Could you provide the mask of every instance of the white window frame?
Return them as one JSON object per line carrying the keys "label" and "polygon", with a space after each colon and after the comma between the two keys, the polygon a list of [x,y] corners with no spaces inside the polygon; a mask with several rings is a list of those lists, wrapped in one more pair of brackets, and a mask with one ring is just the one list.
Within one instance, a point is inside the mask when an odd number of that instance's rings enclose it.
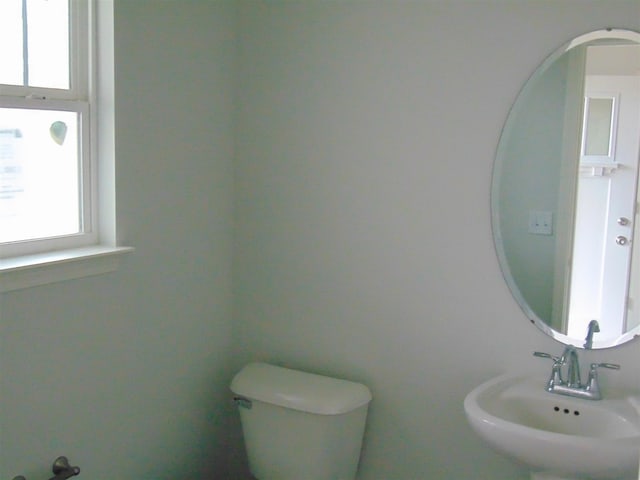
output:
{"label": "white window frame", "polygon": [[0,107],[80,111],[81,117],[79,144],[83,179],[81,183],[83,232],[79,234],[51,238],[0,244],[0,292],[8,291],[114,271],[120,263],[121,254],[133,251],[131,247],[117,246],[115,216],[115,190],[114,99],[115,95],[113,49],[113,0],[70,0],[70,90],[0,85]]}
{"label": "white window frame", "polygon": [[5,258],[84,246],[97,243],[97,232],[94,225],[96,216],[95,204],[93,191],[96,185],[95,174],[95,151],[92,147],[92,141],[95,137],[91,119],[96,112],[92,107],[95,102],[93,84],[96,75],[91,74],[93,65],[91,60],[93,56],[91,13],[89,1],[69,1],[70,71],[70,86],[69,90],[28,86],[0,85],[0,107],[21,109],[60,110],[79,113],[78,157],[80,162],[80,232],[75,234],[56,237],[9,242],[0,244],[0,257]]}

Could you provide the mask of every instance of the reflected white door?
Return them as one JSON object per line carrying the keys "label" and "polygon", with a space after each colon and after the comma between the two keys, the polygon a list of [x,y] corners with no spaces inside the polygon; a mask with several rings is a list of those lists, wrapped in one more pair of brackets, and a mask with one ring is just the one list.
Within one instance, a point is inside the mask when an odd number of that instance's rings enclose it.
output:
{"label": "reflected white door", "polygon": [[[581,338],[586,336],[589,320],[598,319],[600,330],[595,339],[602,340],[616,338],[625,332],[626,309],[629,292],[629,279],[636,204],[636,192],[638,177],[638,157],[640,150],[640,81],[638,76],[624,76],[588,75],[585,84],[585,115],[588,120],[591,107],[595,124],[592,131],[600,130],[599,138],[583,144],[583,155],[581,159],[581,173],[578,185],[574,248],[573,257],[568,335]],[[606,122],[598,121],[598,116],[604,119],[609,108],[612,114],[611,135],[607,136]]]}

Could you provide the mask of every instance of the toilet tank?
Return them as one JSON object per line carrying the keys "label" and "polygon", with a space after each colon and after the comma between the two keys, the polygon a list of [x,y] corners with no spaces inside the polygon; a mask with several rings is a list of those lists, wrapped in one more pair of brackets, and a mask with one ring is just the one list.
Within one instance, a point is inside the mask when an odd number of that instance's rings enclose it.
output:
{"label": "toilet tank", "polygon": [[251,473],[259,480],[353,480],[356,475],[369,403],[372,397],[368,388],[362,384],[304,372],[263,363],[251,363],[243,368],[232,380],[231,389],[239,408],[243,432]]}

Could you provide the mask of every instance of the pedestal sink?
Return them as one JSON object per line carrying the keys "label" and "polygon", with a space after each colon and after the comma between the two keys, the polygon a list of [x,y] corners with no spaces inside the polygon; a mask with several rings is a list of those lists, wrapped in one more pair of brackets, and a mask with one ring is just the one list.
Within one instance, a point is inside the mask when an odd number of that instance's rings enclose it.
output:
{"label": "pedestal sink", "polygon": [[640,399],[625,392],[607,392],[602,400],[593,401],[554,394],[545,391],[545,379],[520,376],[501,376],[488,381],[471,391],[465,399],[464,406],[468,421],[475,432],[493,449],[530,469],[532,480],[549,479],[638,479],[638,468],[640,452],[640,418],[635,406]]}

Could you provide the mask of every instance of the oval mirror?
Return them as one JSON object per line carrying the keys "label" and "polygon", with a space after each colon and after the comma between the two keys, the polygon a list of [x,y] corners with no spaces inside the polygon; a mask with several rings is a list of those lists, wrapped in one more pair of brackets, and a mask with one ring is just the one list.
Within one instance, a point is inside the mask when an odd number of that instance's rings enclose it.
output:
{"label": "oval mirror", "polygon": [[538,68],[522,89],[508,116],[497,150],[491,195],[492,225],[497,253],[506,280],[514,296],[532,323],[557,340],[581,348],[608,348],[627,342],[640,334],[640,231],[638,217],[638,161],[640,153],[640,33],[626,30],[607,29],[580,36],[559,49]]}

